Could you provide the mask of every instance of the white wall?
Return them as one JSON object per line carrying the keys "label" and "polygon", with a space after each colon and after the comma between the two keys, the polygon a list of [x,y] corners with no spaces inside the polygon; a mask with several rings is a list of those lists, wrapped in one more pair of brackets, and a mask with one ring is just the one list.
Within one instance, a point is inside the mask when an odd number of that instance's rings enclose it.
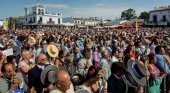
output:
{"label": "white wall", "polygon": [[85,21],[85,25],[94,26],[98,25],[99,22],[97,21]]}
{"label": "white wall", "polygon": [[167,11],[162,11],[152,12],[150,13],[150,17],[149,21],[153,21],[153,16],[156,15],[157,15],[157,22],[162,22],[163,15],[165,15],[168,22],[170,22],[170,10],[165,10]]}

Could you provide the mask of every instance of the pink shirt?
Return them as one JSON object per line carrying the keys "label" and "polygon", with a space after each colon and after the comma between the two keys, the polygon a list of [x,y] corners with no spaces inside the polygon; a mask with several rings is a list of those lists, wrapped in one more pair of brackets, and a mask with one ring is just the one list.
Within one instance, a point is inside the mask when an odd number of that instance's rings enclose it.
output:
{"label": "pink shirt", "polygon": [[148,70],[150,73],[150,77],[155,80],[160,76],[160,72],[158,68],[153,64],[149,64],[148,66]]}

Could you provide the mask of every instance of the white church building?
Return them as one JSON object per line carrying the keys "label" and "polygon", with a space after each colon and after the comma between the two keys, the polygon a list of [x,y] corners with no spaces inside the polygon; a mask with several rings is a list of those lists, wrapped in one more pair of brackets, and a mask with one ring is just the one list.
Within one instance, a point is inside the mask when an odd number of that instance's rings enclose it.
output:
{"label": "white church building", "polygon": [[21,18],[20,17],[19,24],[23,26],[36,28],[39,27],[53,26],[57,26],[61,24],[62,24],[62,14],[56,13],[47,12],[44,5],[42,5],[38,3],[39,4],[33,5],[34,6],[29,8],[27,5],[25,8],[25,16]]}

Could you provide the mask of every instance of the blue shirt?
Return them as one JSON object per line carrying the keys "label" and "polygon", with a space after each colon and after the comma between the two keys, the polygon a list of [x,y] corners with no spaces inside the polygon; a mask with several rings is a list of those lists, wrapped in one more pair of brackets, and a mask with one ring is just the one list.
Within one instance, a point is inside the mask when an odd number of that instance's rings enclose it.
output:
{"label": "blue shirt", "polygon": [[162,55],[158,54],[156,54],[156,58],[157,60],[156,65],[159,69],[161,71],[166,71],[166,74],[167,72],[170,76],[170,69],[167,64],[166,64]]}

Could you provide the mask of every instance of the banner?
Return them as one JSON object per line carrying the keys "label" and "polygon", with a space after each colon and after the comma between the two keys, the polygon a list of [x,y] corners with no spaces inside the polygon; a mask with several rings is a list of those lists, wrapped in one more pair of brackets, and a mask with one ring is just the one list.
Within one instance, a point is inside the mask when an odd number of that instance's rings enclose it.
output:
{"label": "banner", "polygon": [[136,19],[136,31],[138,31],[139,24],[138,23],[138,19]]}
{"label": "banner", "polygon": [[8,20],[5,20],[4,23],[4,29],[7,30],[8,30]]}

